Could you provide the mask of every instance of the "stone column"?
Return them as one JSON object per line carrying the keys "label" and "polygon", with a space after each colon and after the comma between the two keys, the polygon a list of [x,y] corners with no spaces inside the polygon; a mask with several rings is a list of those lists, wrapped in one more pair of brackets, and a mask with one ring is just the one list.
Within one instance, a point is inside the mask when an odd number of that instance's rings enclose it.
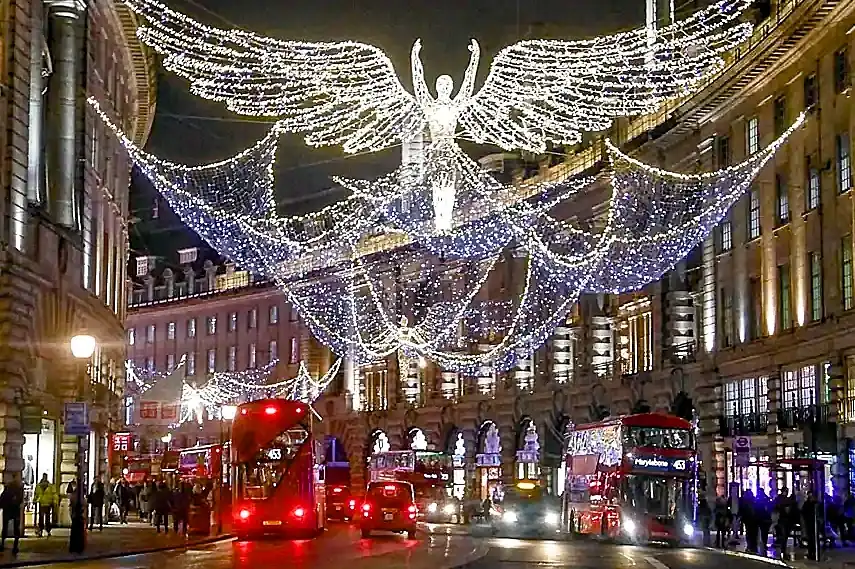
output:
{"label": "stone column", "polygon": [[50,0],[46,3],[53,39],[51,50],[54,67],[48,93],[48,159],[50,212],[58,224],[71,228],[76,227],[75,196],[75,185],[77,170],[77,146],[76,131],[77,123],[78,60],[85,51],[78,48],[76,35],[79,17],[84,13],[85,5],[78,0]]}

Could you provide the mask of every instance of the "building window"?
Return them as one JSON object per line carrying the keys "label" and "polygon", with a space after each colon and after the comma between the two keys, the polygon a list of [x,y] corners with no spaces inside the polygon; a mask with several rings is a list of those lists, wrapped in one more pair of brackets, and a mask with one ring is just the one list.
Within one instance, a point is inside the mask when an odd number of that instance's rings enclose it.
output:
{"label": "building window", "polygon": [[763,336],[763,315],[762,290],[759,279],[755,278],[750,278],[748,289],[749,295],[749,336],[751,340],[755,340]]}
{"label": "building window", "polygon": [[228,371],[232,372],[236,371],[237,363],[237,346],[230,346],[228,352]]}
{"label": "building window", "polygon": [[818,208],[820,204],[821,195],[820,174],[819,170],[813,165],[810,157],[808,156],[806,160],[807,181],[806,204],[808,210],[812,210]]}
{"label": "building window", "polygon": [[154,324],[150,324],[147,328],[146,339],[147,343],[151,344],[155,342],[155,335],[156,329]]}
{"label": "building window", "polygon": [[850,85],[850,81],[849,76],[850,72],[848,56],[848,49],[844,47],[834,53],[834,81],[836,93],[842,93],[848,89]]}
{"label": "building window", "polygon": [[804,92],[804,104],[805,108],[813,107],[818,101],[818,86],[816,74],[810,74],[804,78],[803,86]]}
{"label": "building window", "polygon": [[758,238],[761,232],[760,217],[760,205],[758,191],[752,188],[749,193],[749,203],[748,236],[750,240]]}
{"label": "building window", "polygon": [[255,329],[257,326],[257,314],[258,316],[257,308],[252,308],[248,313],[248,329]]}
{"label": "building window", "polygon": [[387,370],[373,370],[363,372],[363,383],[365,391],[367,410],[382,410],[387,408]]}
{"label": "building window", "polygon": [[823,306],[822,277],[822,260],[820,252],[811,252],[809,255],[810,275],[811,321],[818,321],[822,319],[824,311]]}
{"label": "building window", "polygon": [[750,156],[758,152],[760,148],[759,129],[759,120],[757,116],[750,118],[746,124],[746,154]]}
{"label": "building window", "polygon": [[256,344],[252,343],[248,346],[248,369],[255,369],[257,364],[257,355]]}
{"label": "building window", "polygon": [[722,288],[720,292],[721,300],[721,322],[722,342],[724,347],[730,347],[734,345],[734,332],[733,309],[733,296],[728,289]]}
{"label": "building window", "polygon": [[779,174],[775,178],[776,182],[777,218],[779,226],[788,223],[790,219],[789,203],[788,196],[788,188],[785,177]]}
{"label": "building window", "polygon": [[217,320],[217,316],[211,316],[207,318],[207,335],[216,335]]}
{"label": "building window", "polygon": [[731,165],[731,152],[729,136],[718,136],[716,139],[716,157],[717,167],[720,169],[725,168]]}
{"label": "building window", "polygon": [[853,308],[853,270],[852,247],[851,236],[845,236],[841,241],[841,265],[842,287],[842,293],[844,310],[849,310]]}
{"label": "building window", "polygon": [[783,94],[775,98],[773,105],[774,126],[775,136],[778,137],[783,134],[787,127],[787,117],[786,98]]}
{"label": "building window", "polygon": [[233,332],[236,331],[237,325],[237,312],[231,312],[229,316],[229,323],[228,328],[229,332]]}
{"label": "building window", "polygon": [[208,373],[214,373],[216,370],[216,349],[209,349],[207,352],[207,365]]}
{"label": "building window", "polygon": [[653,364],[653,339],[652,312],[649,299],[645,298],[621,306],[619,319],[620,347],[620,357],[623,374],[634,374],[652,370]]}
{"label": "building window", "polygon": [[279,311],[278,310],[278,305],[272,305],[269,309],[269,324],[277,324],[278,322]]}
{"label": "building window", "polygon": [[790,272],[789,265],[782,265],[778,267],[779,293],[779,305],[780,326],[781,330],[787,330],[791,329],[793,324],[791,306],[791,293]]}
{"label": "building window", "polygon": [[167,332],[168,340],[175,340],[176,334],[176,323],[174,322],[169,322]]}
{"label": "building window", "polygon": [[298,338],[292,337],[290,341],[290,363],[295,365],[298,361],[299,357],[299,349]]}
{"label": "building window", "polygon": [[768,409],[768,376],[762,376],[755,378],[746,378],[729,381],[725,384],[725,415],[729,417],[758,413],[766,413]]}
{"label": "building window", "polygon": [[781,406],[786,409],[801,408],[806,407],[820,403],[820,395],[821,391],[819,383],[818,364],[805,366],[794,370],[785,370],[783,375],[782,388],[782,399]]}
{"label": "building window", "polygon": [[195,376],[196,372],[196,352],[189,352],[187,355],[187,371],[186,376]]}
{"label": "building window", "polygon": [[271,340],[269,343],[269,362],[271,363],[275,362],[278,358],[278,344],[276,340]]}
{"label": "building window", "polygon": [[836,139],[837,174],[838,188],[839,193],[843,193],[847,191],[851,188],[852,180],[851,170],[850,139],[848,133],[838,134]]}
{"label": "building window", "polygon": [[190,318],[187,323],[187,338],[196,338],[196,318]]}
{"label": "building window", "polygon": [[153,372],[156,370],[154,356],[150,356],[146,358],[146,370],[149,372]]}
{"label": "building window", "polygon": [[732,224],[730,220],[723,220],[719,226],[718,237],[719,253],[729,252],[732,248]]}
{"label": "building window", "polygon": [[175,368],[175,355],[173,354],[168,354],[167,357],[167,372],[172,372]]}
{"label": "building window", "polygon": [[135,345],[135,328],[131,328],[127,330],[127,341],[129,346],[131,346]]}

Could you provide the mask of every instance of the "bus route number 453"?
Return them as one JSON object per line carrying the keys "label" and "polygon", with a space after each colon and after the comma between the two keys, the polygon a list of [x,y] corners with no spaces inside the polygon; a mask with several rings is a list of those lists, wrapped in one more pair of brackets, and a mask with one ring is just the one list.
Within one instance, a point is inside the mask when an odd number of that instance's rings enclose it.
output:
{"label": "bus route number 453", "polygon": [[277,448],[272,448],[274,449],[268,449],[267,454],[267,458],[270,460],[281,460],[282,456],[282,452],[281,449]]}

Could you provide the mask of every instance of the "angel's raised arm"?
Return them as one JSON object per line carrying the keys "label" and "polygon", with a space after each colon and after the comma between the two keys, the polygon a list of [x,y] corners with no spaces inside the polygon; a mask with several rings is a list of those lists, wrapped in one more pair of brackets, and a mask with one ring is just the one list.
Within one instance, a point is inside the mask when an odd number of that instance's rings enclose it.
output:
{"label": "angel's raised arm", "polygon": [[412,76],[414,95],[417,102],[423,106],[433,100],[424,78],[424,71],[422,62],[420,58],[421,42],[418,38],[414,44],[411,53]]}
{"label": "angel's raised arm", "polygon": [[476,40],[472,38],[469,48],[471,53],[469,63],[465,73],[463,81],[457,95],[454,98],[455,102],[460,102],[464,101],[472,96],[474,89],[480,57],[480,46]]}

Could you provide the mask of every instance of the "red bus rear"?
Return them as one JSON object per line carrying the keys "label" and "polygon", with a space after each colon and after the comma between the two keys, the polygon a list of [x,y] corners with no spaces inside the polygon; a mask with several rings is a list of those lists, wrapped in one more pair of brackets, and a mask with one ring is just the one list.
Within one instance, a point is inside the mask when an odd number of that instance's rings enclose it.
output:
{"label": "red bus rear", "polygon": [[324,528],[326,517],[322,449],[312,436],[313,411],[303,402],[278,399],[251,401],[239,406],[232,427],[233,509],[234,531],[242,540],[255,535],[275,533],[319,534]]}
{"label": "red bus rear", "polygon": [[574,533],[593,534],[635,542],[662,542],[676,544],[692,538],[692,524],[696,499],[696,457],[694,432],[691,423],[677,417],[653,412],[615,418],[598,423],[574,426],[568,433],[565,443],[567,477],[563,501],[563,517],[565,528]]}

